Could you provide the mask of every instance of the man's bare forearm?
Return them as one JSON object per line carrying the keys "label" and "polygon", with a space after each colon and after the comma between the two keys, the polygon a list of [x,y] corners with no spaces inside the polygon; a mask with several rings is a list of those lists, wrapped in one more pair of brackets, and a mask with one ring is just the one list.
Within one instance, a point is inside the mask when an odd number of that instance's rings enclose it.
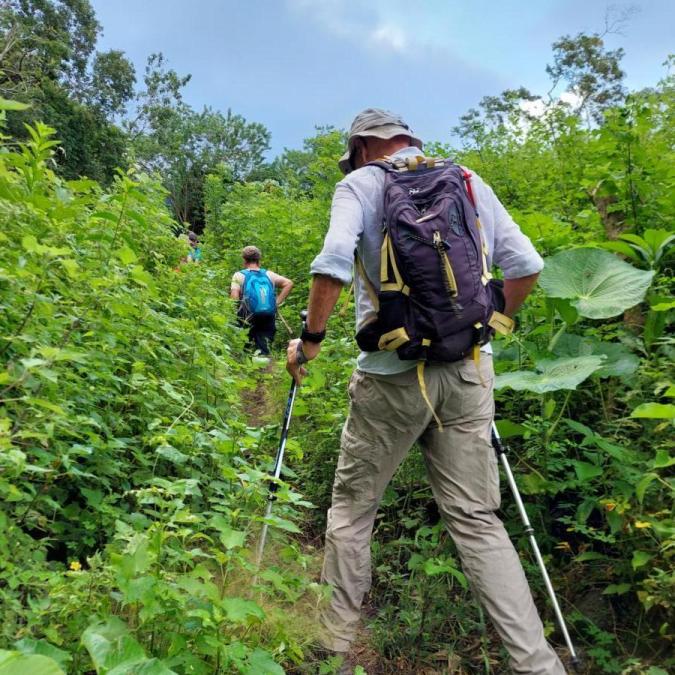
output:
{"label": "man's bare forearm", "polygon": [[512,318],[518,311],[527,297],[536,285],[539,273],[523,277],[504,280],[504,285],[505,305],[504,314]]}
{"label": "man's bare forearm", "polygon": [[309,299],[307,326],[308,331],[313,332],[320,332],[325,329],[330,315],[336,304],[343,286],[342,282],[332,277],[318,274],[314,276]]}
{"label": "man's bare forearm", "polygon": [[293,282],[289,280],[285,280],[285,283],[282,285],[277,298],[277,302],[280,306],[285,301],[287,297],[290,293],[293,287]]}

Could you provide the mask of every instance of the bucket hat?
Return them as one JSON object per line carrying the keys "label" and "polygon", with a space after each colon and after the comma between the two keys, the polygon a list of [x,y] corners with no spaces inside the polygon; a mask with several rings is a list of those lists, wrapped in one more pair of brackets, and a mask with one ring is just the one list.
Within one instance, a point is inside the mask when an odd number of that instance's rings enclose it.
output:
{"label": "bucket hat", "polygon": [[347,150],[338,162],[339,168],[346,175],[352,170],[350,158],[354,148],[354,139],[358,137],[375,137],[386,140],[399,135],[409,136],[412,145],[422,149],[423,145],[421,140],[415,136],[408,124],[397,114],[379,108],[367,108],[359,113],[353,120],[349,133]]}

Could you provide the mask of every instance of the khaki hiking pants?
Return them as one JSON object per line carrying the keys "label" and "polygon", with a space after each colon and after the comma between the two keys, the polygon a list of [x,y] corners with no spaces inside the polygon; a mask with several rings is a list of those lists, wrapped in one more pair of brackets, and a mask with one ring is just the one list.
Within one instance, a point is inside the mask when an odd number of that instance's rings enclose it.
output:
{"label": "khaki hiking pants", "polygon": [[443,519],[457,547],[464,572],[489,615],[510,655],[513,672],[534,675],[564,675],[565,671],[556,653],[545,640],[542,624],[534,604],[519,558],[495,510],[500,506],[498,461],[491,444],[491,424],[494,412],[493,389],[494,374],[491,355],[481,354],[482,385],[475,363],[469,360],[426,366],[424,374],[429,398],[444,426],[441,434],[421,394],[415,369],[401,374],[382,376],[355,371],[349,384],[350,412],[344,428],[328,518],[322,579],[333,587],[332,599],[321,616],[327,648],[346,652],[355,636],[362,601],[371,584],[370,539],[377,509],[385,488],[415,441],[421,443],[431,487]]}

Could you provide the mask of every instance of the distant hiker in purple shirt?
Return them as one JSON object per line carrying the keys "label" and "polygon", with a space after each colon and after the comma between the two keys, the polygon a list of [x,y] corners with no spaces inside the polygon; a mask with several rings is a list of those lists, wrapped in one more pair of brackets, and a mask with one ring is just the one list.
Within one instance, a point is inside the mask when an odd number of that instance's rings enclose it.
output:
{"label": "distant hiker in purple shirt", "polygon": [[[507,648],[515,674],[560,675],[566,671],[547,640],[518,556],[496,512],[500,504],[498,462],[491,444],[494,374],[489,340],[495,330],[507,333],[513,326],[512,318],[533,288],[544,262],[489,187],[476,175],[446,160],[439,163],[423,156],[422,143],[400,116],[378,109],[366,109],[355,118],[350,131],[347,151],[338,163],[346,177],[336,185],[328,232],[321,252],[310,265],[313,276],[306,326],[300,339],[289,342],[287,369],[299,383],[306,374],[303,364],[318,356],[328,320],[343,286],[355,281],[357,342],[362,349],[349,385],[350,411],[343,430],[326,533],[323,581],[334,588],[330,602],[321,615],[325,648],[346,655],[356,635],[361,603],[371,584],[370,539],[378,505],[387,485],[414,442],[420,442],[438,509],[460,553],[462,567]],[[490,277],[493,263],[502,269],[503,285]]]}

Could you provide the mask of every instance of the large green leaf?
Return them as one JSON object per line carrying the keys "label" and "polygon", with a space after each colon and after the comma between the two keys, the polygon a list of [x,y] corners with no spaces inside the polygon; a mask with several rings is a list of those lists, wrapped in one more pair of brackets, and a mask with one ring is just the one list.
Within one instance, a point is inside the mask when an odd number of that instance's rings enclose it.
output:
{"label": "large green leaf", "polygon": [[578,479],[582,482],[586,482],[597,476],[601,475],[603,471],[602,467],[582,461],[572,461]]}
{"label": "large green leaf", "polygon": [[526,390],[538,393],[543,393],[565,389],[574,389],[588,377],[602,367],[605,357],[601,355],[593,355],[591,356],[571,357],[540,361],[535,364],[537,371],[517,371],[498,376],[495,380],[495,388],[499,389],[507,387],[517,390]]}
{"label": "large green leaf", "polygon": [[176,675],[173,671],[157,659],[147,658],[142,647],[131,635],[126,624],[117,617],[109,617],[106,622],[99,622],[88,627],[82,635],[82,643],[88,651],[96,670],[99,675],[125,675],[129,674],[140,675]]}
{"label": "large green leaf", "polygon": [[0,97],[0,110],[9,111],[18,111],[25,110],[30,107],[30,105],[13,100],[10,100]]}
{"label": "large green leaf", "polygon": [[581,248],[561,252],[547,259],[540,280],[540,284],[548,296],[568,299],[581,315],[589,318],[598,319],[612,317],[643,301],[655,272],[640,270],[621,260],[616,256],[604,250],[587,248]]}
{"label": "large green leaf", "polygon": [[572,334],[564,334],[558,339],[553,350],[554,354],[561,357],[566,356],[571,357],[597,355],[602,355],[606,357],[601,368],[599,368],[595,374],[601,377],[618,377],[630,375],[636,370],[639,364],[639,358],[621,343],[604,342],[588,337],[584,337]]}
{"label": "large green leaf", "polygon": [[69,662],[73,660],[71,654],[51,644],[47,641],[43,639],[25,638],[16,642],[14,647],[24,655],[42,655],[54,660],[62,668],[67,670]]}
{"label": "large green leaf", "polygon": [[229,528],[222,528],[219,538],[225,549],[230,550],[234,548],[238,548],[244,545],[246,538],[246,531],[240,531]]}
{"label": "large green leaf", "polygon": [[261,620],[265,618],[264,612],[256,602],[240,598],[233,597],[223,599],[221,604],[227,616],[228,620],[234,623],[247,623],[250,617]]}
{"label": "large green leaf", "polygon": [[27,655],[17,651],[12,651],[0,650],[0,675],[64,675],[64,672],[58,664],[52,659],[46,656],[33,654]]}
{"label": "large green leaf", "polygon": [[663,404],[655,402],[648,402],[640,405],[631,412],[631,417],[638,418],[661,419],[675,419],[675,405],[671,404]]}
{"label": "large green leaf", "polygon": [[248,667],[245,671],[245,675],[284,675],[285,671],[280,665],[276,663],[271,655],[266,651],[260,648],[256,648],[251,654],[248,659]]}

